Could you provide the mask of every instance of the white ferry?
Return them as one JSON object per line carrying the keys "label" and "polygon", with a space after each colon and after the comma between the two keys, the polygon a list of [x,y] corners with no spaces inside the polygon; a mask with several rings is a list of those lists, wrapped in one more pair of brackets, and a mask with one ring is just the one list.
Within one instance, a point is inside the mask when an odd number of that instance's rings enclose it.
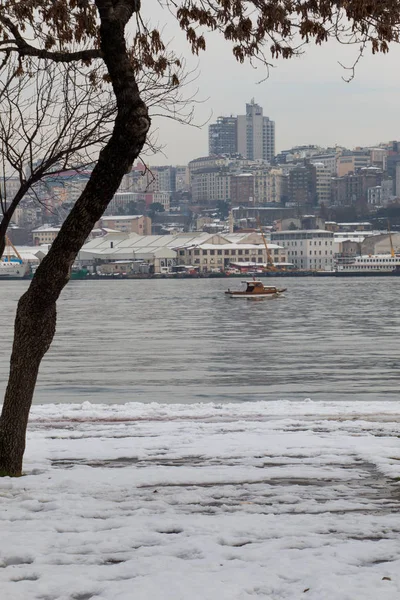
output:
{"label": "white ferry", "polygon": [[335,266],[335,272],[337,275],[358,274],[372,275],[387,274],[400,274],[400,254],[381,254],[377,255],[365,255],[348,258],[339,259]]}
{"label": "white ferry", "polygon": [[[0,280],[7,279],[18,279],[22,278],[26,276],[29,268],[27,263],[25,263],[15,247],[6,235],[6,245],[7,255],[2,258],[0,257]],[[10,247],[14,252],[15,256],[11,254]]]}
{"label": "white ferry", "polygon": [[27,270],[26,266],[23,262],[15,261],[10,261],[0,260],[0,280],[5,279],[16,279],[23,278],[25,275]]}

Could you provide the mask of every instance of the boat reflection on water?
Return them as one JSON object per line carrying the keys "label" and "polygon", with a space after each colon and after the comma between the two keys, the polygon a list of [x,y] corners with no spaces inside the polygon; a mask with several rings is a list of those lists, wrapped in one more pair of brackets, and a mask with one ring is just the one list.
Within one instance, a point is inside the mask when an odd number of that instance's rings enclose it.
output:
{"label": "boat reflection on water", "polygon": [[225,293],[231,298],[263,299],[270,299],[282,297],[283,294],[286,290],[286,288],[279,289],[274,286],[266,286],[259,280],[242,281],[246,284],[246,289],[241,291],[232,291],[229,289]]}

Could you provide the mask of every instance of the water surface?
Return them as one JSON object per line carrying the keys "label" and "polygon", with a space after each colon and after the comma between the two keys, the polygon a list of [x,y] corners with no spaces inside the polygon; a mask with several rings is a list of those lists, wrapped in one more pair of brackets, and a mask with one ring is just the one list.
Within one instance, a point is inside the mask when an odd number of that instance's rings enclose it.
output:
{"label": "water surface", "polygon": [[[400,328],[400,312],[397,307],[400,288],[400,278],[289,278],[266,282],[289,287],[284,299],[259,301],[233,300],[222,294],[228,285],[232,288],[241,284],[238,279],[170,280],[72,281],[65,289],[58,305],[58,324],[56,337],[42,364],[35,397],[37,403],[79,402],[120,403],[131,401],[152,402],[241,402],[284,399],[343,400],[394,400],[399,398],[400,370],[399,338]],[[13,322],[17,299],[27,287],[26,282],[0,282],[0,393],[4,393],[11,347]]]}

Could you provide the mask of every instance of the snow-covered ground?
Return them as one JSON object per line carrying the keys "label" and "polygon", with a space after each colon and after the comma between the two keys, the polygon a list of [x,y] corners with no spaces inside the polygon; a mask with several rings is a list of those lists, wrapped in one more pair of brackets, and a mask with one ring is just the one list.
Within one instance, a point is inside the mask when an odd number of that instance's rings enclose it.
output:
{"label": "snow-covered ground", "polygon": [[24,478],[0,480],[0,598],[7,600],[241,600],[262,598],[299,600],[399,600],[400,594],[400,439],[398,406],[394,403],[316,403],[307,401],[218,405],[186,405],[134,404],[105,406],[93,405],[45,405],[33,407],[27,446]]}

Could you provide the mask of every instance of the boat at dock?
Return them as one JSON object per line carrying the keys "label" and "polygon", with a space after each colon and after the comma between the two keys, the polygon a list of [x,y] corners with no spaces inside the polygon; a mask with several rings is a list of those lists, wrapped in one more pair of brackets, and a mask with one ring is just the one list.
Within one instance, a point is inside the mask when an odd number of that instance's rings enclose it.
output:
{"label": "boat at dock", "polygon": [[[0,280],[9,279],[21,279],[27,275],[28,270],[28,266],[22,259],[20,255],[14,246],[11,242],[8,237],[6,237],[7,251],[7,255],[0,258]],[[14,253],[12,256],[9,249],[12,248]]]}
{"label": "boat at dock", "polygon": [[279,289],[275,286],[266,286],[259,280],[252,280],[248,281],[243,281],[242,283],[246,284],[246,289],[237,291],[232,291],[228,289],[225,294],[232,298],[247,298],[251,299],[256,298],[266,298],[271,299],[281,297],[286,290],[286,288]]}
{"label": "boat at dock", "polygon": [[379,254],[377,255],[367,255],[357,256],[350,258],[345,258],[337,261],[335,268],[335,276],[358,275],[400,275],[400,255],[396,254]]}
{"label": "boat at dock", "polygon": [[0,260],[0,280],[9,279],[19,279],[23,278],[26,274],[26,265],[23,264],[25,263],[14,261]]}

